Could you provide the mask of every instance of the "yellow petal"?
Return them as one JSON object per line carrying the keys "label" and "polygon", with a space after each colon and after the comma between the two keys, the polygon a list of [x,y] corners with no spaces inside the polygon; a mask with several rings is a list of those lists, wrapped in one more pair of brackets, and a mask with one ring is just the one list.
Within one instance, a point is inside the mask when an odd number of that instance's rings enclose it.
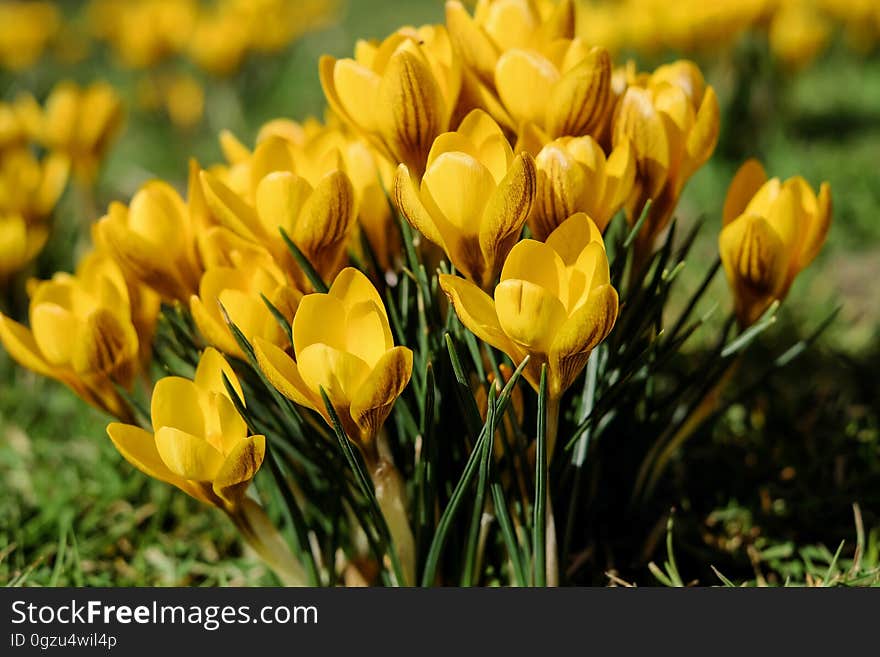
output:
{"label": "yellow petal", "polygon": [[11,357],[22,366],[40,375],[52,378],[59,378],[55,368],[46,360],[38,346],[31,332],[24,326],[0,313],[0,340]]}
{"label": "yellow petal", "polygon": [[566,310],[559,298],[546,288],[526,280],[510,279],[501,282],[495,289],[495,305],[499,323],[507,336],[514,342],[530,353],[547,354],[558,330],[566,318]]}
{"label": "yellow petal", "polygon": [[266,238],[265,232],[261,228],[260,222],[256,211],[214,175],[206,171],[201,171],[201,178],[206,202],[209,208],[218,221],[238,235],[246,239],[257,241],[259,237]]}
{"label": "yellow petal", "polygon": [[490,198],[479,226],[479,236],[481,249],[488,266],[489,283],[499,274],[504,259],[519,238],[523,226],[531,211],[535,195],[536,181],[536,171],[534,159],[527,153],[520,153],[515,159],[509,171]]}
{"label": "yellow petal", "polygon": [[387,417],[395,401],[409,382],[412,373],[413,357],[412,351],[404,347],[396,347],[385,352],[375,365],[364,383],[357,391],[351,402],[350,413],[365,439],[372,439],[379,430]]}
{"label": "yellow petal", "polygon": [[686,147],[690,162],[689,171],[693,171],[703,165],[709,158],[717,145],[720,129],[720,111],[718,101],[713,87],[709,86],[706,90],[696,116],[695,122],[688,135]]}
{"label": "yellow petal", "polygon": [[[382,299],[376,289],[367,277],[358,269],[351,267],[347,267],[340,272],[329,289],[328,294],[339,300],[346,306],[351,306],[366,301],[372,301],[382,315],[387,321],[387,316]],[[387,336],[390,338],[390,331]]]}
{"label": "yellow petal", "polygon": [[394,191],[395,203],[409,223],[427,239],[440,247],[445,248],[443,239],[430,214],[422,203],[416,183],[411,176],[408,167],[404,164],[400,164],[396,172],[394,180]]}
{"label": "yellow petal", "polygon": [[383,112],[387,110],[387,106],[378,103],[381,79],[376,73],[350,59],[343,59],[334,62],[333,71],[333,89],[345,114],[353,119],[357,125],[366,130],[372,131],[376,129],[378,120],[376,113],[381,107]]}
{"label": "yellow petal", "polygon": [[80,321],[68,310],[58,305],[50,303],[37,303],[36,305],[32,302],[31,316],[30,320],[32,333],[40,351],[48,362],[53,365],[65,365],[70,364],[80,333]]}
{"label": "yellow petal", "polygon": [[311,187],[305,179],[288,171],[277,171],[264,176],[256,187],[256,207],[259,218],[268,234],[280,240],[279,228],[283,228],[289,235],[294,229],[301,210],[312,191]]}
{"label": "yellow petal", "polygon": [[319,396],[307,386],[300,375],[296,362],[277,346],[257,337],[254,343],[255,351],[260,368],[272,385],[287,398],[300,405],[317,410],[323,409],[323,404],[319,403]]}
{"label": "yellow petal", "polygon": [[815,214],[807,219],[802,227],[803,235],[797,264],[798,268],[802,269],[809,265],[821,249],[829,232],[832,216],[832,203],[830,186],[826,183],[822,183],[817,201]]}
{"label": "yellow petal", "polygon": [[514,350],[512,344],[501,328],[495,309],[495,305],[492,298],[471,282],[459,277],[445,274],[440,274],[439,279],[439,284],[454,306],[456,313],[463,325],[483,341],[511,355]]}
{"label": "yellow petal", "polygon": [[226,161],[231,164],[236,164],[248,161],[251,156],[251,152],[231,131],[223,129],[219,135],[219,139],[221,150]]}
{"label": "yellow petal", "polygon": [[345,325],[346,321],[347,311],[345,304],[339,299],[328,294],[311,294],[303,297],[301,301],[292,325],[294,343],[297,355],[304,349],[311,345],[322,343],[344,350],[347,342]]}
{"label": "yellow petal", "polygon": [[213,485],[214,492],[222,499],[231,504],[236,504],[244,493],[247,486],[256,474],[265,458],[266,444],[265,435],[256,435],[243,438],[236,443],[229,452],[219,470],[214,478]]}
{"label": "yellow petal", "polygon": [[596,223],[599,228],[603,232],[614,215],[623,205],[632,192],[635,181],[636,171],[636,158],[635,153],[629,141],[625,141],[616,145],[607,159],[605,167],[605,189],[600,207],[594,210]]}
{"label": "yellow petal", "polygon": [[731,182],[726,195],[723,212],[723,225],[725,226],[745,212],[747,205],[767,180],[765,170],[759,161],[755,159],[749,159],[739,168]]}
{"label": "yellow petal", "polygon": [[194,382],[197,387],[229,397],[223,380],[224,373],[240,398],[244,404],[243,392],[239,381],[232,368],[220,352],[211,347],[207,347],[202,353],[194,376]]}
{"label": "yellow petal", "polygon": [[310,345],[297,353],[297,363],[300,374],[309,389],[320,395],[320,389],[324,389],[336,409],[348,408],[355,394],[370,373],[369,365],[353,354],[320,343]]}
{"label": "yellow petal", "polygon": [[602,235],[595,223],[583,212],[572,215],[558,226],[546,239],[545,244],[558,254],[566,266],[573,266],[589,243],[597,243],[604,250]]}
{"label": "yellow petal", "polygon": [[[340,245],[347,236],[355,218],[355,199],[353,187],[347,175],[341,171],[334,171],[322,178],[317,184],[305,204],[291,235],[292,239],[310,260],[320,258],[325,250]],[[320,269],[322,263],[313,261],[314,265]]]}
{"label": "yellow petal", "polygon": [[552,142],[543,148],[536,159],[537,168],[536,179],[536,191],[534,209],[530,219],[530,228],[536,240],[544,240],[558,226],[579,209],[579,202],[587,185],[585,170],[559,142]]}
{"label": "yellow petal", "polygon": [[639,163],[639,176],[649,198],[655,198],[665,180],[670,161],[669,145],[664,124],[653,104],[648,91],[641,88],[629,87],[622,98],[614,124],[614,145],[629,139],[637,155]]}
{"label": "yellow petal", "polygon": [[540,242],[527,239],[516,244],[506,259],[501,275],[501,282],[514,279],[528,281],[547,290],[550,294],[564,298],[566,283],[565,265],[561,257],[552,247]]}
{"label": "yellow petal", "polygon": [[385,352],[393,346],[387,320],[372,300],[368,300],[348,306],[344,327],[346,338],[345,346],[347,351],[353,354],[365,362],[372,368]]}
{"label": "yellow petal", "polygon": [[554,393],[559,395],[571,384],[581,371],[591,351],[606,338],[615,324],[618,312],[618,293],[609,285],[602,285],[593,290],[584,304],[562,324],[553,340],[550,359]]}
{"label": "yellow petal", "polygon": [[530,121],[543,127],[546,109],[554,87],[560,78],[559,72],[551,62],[536,52],[523,50],[509,50],[500,57],[497,63],[495,73],[495,84],[502,102],[517,122]]}
{"label": "yellow petal", "polygon": [[422,181],[421,198],[448,245],[449,237],[461,234],[476,234],[486,205],[496,186],[494,179],[486,167],[476,159],[464,153],[455,152],[441,154],[427,171]]}
{"label": "yellow petal", "polygon": [[129,463],[142,472],[151,477],[170,484],[179,486],[184,483],[183,479],[169,469],[162,460],[157,449],[153,434],[135,426],[119,423],[112,423],[107,426],[107,433],[116,448]]}
{"label": "yellow petal", "polygon": [[163,427],[175,427],[185,432],[199,436],[204,436],[206,432],[205,419],[203,409],[203,394],[193,381],[178,376],[171,376],[160,379],[156,384],[153,391],[151,402],[151,415],[153,427],[156,432]]}
{"label": "yellow petal", "polygon": [[605,48],[593,48],[584,60],[570,70],[566,71],[561,80],[553,88],[550,97],[546,99],[546,114],[545,129],[552,139],[563,135],[579,136],[587,134],[595,134],[604,121],[611,97],[611,59]]}
{"label": "yellow petal", "polygon": [[171,472],[186,479],[199,482],[208,482],[213,480],[223,463],[224,459],[222,455],[203,438],[169,426],[163,426],[155,432],[155,442],[157,450],[162,460]]}
{"label": "yellow petal", "polygon": [[492,84],[494,69],[498,56],[498,49],[481,29],[476,24],[461,3],[455,0],[446,3],[446,25],[453,43],[467,66],[478,74],[482,81],[488,84]]}
{"label": "yellow petal", "polygon": [[218,348],[225,353],[240,358],[244,358],[244,354],[241,350],[222,317],[218,305],[218,297],[208,298],[208,305],[198,297],[194,295],[190,299],[190,310],[197,328],[207,343]]}
{"label": "yellow petal", "polygon": [[289,143],[281,137],[271,136],[260,143],[256,148],[250,161],[251,190],[255,191],[262,180],[268,175],[275,172],[295,172],[295,167],[293,154]]}
{"label": "yellow petal", "polygon": [[107,309],[101,308],[89,315],[78,337],[71,355],[71,364],[76,372],[107,376],[125,386],[129,384],[135,372],[135,364],[139,349],[137,334],[130,321],[122,322]]}
{"label": "yellow petal", "polygon": [[743,215],[722,229],[719,240],[719,248],[722,261],[729,280],[736,286],[742,284],[754,292],[773,296],[781,289],[787,266],[787,250],[783,241],[779,234],[766,219],[753,215]]}
{"label": "yellow petal", "polygon": [[[417,172],[423,170],[426,158],[435,137],[446,128],[446,108],[441,91],[426,60],[406,44],[391,56],[382,77],[378,92],[378,107],[382,108],[377,117],[379,131],[398,161],[406,164]],[[362,108],[365,98],[357,98],[358,108]]]}

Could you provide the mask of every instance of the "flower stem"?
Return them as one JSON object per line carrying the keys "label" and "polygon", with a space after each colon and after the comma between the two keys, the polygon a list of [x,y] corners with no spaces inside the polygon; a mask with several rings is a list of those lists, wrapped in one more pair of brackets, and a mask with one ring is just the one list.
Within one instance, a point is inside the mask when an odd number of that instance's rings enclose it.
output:
{"label": "flower stem", "polygon": [[274,572],[285,586],[307,586],[307,580],[303,567],[295,557],[278,530],[269,519],[260,505],[246,497],[241,503],[227,513],[245,540]]}

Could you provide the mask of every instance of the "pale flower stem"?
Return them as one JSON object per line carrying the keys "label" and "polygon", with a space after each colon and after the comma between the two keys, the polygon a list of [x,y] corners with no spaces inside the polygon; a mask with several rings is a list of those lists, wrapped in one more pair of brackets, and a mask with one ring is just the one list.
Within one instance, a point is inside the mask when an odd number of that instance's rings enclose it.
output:
{"label": "pale flower stem", "polygon": [[401,585],[410,586],[415,582],[415,541],[408,518],[405,485],[399,472],[391,462],[381,458],[370,470],[370,475],[374,485],[377,502],[387,525],[396,550],[405,580]]}
{"label": "pale flower stem", "polygon": [[246,497],[236,508],[228,512],[231,519],[241,533],[243,538],[275,573],[285,586],[306,586],[308,582],[303,567],[293,554],[278,530],[269,519],[260,505]]}

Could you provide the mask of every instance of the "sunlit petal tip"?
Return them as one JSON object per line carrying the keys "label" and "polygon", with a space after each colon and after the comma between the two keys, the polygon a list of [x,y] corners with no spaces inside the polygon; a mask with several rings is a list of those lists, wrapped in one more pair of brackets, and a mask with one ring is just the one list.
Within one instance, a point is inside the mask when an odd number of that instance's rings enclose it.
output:
{"label": "sunlit petal tip", "polygon": [[361,431],[361,438],[366,441],[372,440],[380,429],[397,398],[409,382],[412,373],[413,353],[409,348],[399,346],[388,350],[377,363],[363,385],[359,388],[351,401],[350,412],[355,423]]}
{"label": "sunlit petal tip", "polygon": [[302,406],[316,410],[323,409],[323,404],[317,402],[315,396],[302,379],[295,361],[280,348],[264,339],[257,337],[254,342],[254,349],[260,369],[272,385],[287,398]]}
{"label": "sunlit petal tip", "polygon": [[229,504],[234,505],[239,502],[247,487],[261,466],[265,457],[266,447],[266,440],[264,435],[256,435],[243,438],[237,442],[226,456],[219,470],[213,480],[213,490],[218,496]]}
{"label": "sunlit petal tip", "polygon": [[750,201],[767,180],[765,169],[757,159],[751,158],[743,163],[737,171],[728,188],[723,210],[723,226],[727,225],[742,214]]}

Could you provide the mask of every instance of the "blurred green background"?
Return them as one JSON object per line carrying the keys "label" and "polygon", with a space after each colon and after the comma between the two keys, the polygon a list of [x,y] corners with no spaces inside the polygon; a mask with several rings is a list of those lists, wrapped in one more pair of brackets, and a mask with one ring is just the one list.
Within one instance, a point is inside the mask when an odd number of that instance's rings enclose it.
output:
{"label": "blurred green background", "polygon": [[[843,311],[814,352],[793,364],[793,372],[770,382],[753,405],[733,407],[720,428],[693,447],[683,466],[697,475],[679,512],[682,548],[751,579],[771,573],[798,578],[830,557],[840,540],[856,538],[851,503],[858,502],[866,520],[867,546],[880,544],[880,438],[878,432],[880,341],[880,220],[880,58],[857,56],[838,44],[831,47],[810,69],[784,77],[768,61],[760,40],[747,38],[724,65],[702,62],[722,101],[723,136],[716,157],[689,182],[678,213],[687,225],[703,216],[706,226],[682,286],[693,287],[715,256],[721,209],[729,179],[745,157],[759,156],[772,176],[802,175],[814,186],[829,180],[834,197],[834,223],[824,252],[799,279],[764,347],[769,350],[808,333],[839,303]],[[218,513],[131,469],[104,436],[105,419],[62,387],[14,366],[0,351],[0,583],[106,585],[270,584],[274,577],[240,547],[233,527]],[[263,121],[281,116],[299,119],[322,113],[324,104],[316,69],[320,54],[349,55],[357,38],[380,38],[400,25],[442,21],[442,0],[352,0],[343,6],[338,24],[300,39],[282,57],[251,57],[235,76],[206,84],[206,117],[192,130],[175,129],[164,116],[129,109],[127,123],[101,171],[95,203],[102,210],[110,200],[129,198],[144,181],[158,176],[183,186],[190,155],[205,165],[221,160],[217,132],[228,129],[250,144]],[[109,80],[130,103],[136,94],[132,75],[105,57],[74,68],[45,63],[24,74],[0,76],[4,99],[28,89],[41,99],[58,79]],[[41,277],[74,264],[71,247],[76,225],[91,218],[78,197],[68,192],[57,215],[69,228],[57,231],[38,266]],[[726,311],[731,301],[719,274],[709,295]],[[652,583],[645,571],[620,574],[637,582]]]}

